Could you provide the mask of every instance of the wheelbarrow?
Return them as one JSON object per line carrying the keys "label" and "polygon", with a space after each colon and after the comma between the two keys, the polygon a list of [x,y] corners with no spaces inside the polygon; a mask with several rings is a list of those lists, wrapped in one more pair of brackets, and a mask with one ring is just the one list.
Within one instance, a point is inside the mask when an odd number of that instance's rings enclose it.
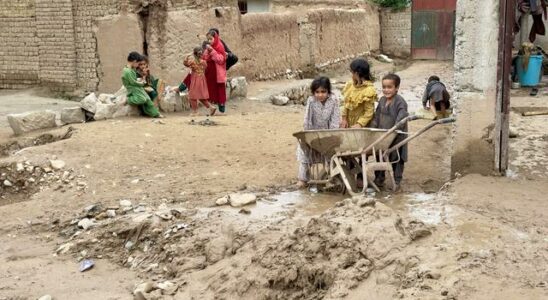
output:
{"label": "wheelbarrow", "polygon": [[[297,139],[303,148],[309,148],[313,151],[307,151],[312,155],[320,154],[324,159],[319,163],[312,164],[310,184],[319,186],[342,193],[347,193],[353,196],[364,194],[370,186],[377,191],[381,191],[374,182],[374,171],[385,171],[393,191],[395,191],[396,187],[392,165],[400,159],[389,161],[389,155],[401,147],[433,127],[440,124],[446,124],[454,122],[456,118],[447,118],[434,121],[412,134],[397,130],[407,123],[421,118],[413,115],[403,119],[390,129],[379,129],[369,128],[347,129],[318,130],[302,131],[293,134]],[[391,145],[398,134],[406,134],[406,138],[395,145]],[[363,177],[363,187],[359,189],[357,183],[357,176],[360,172]]]}

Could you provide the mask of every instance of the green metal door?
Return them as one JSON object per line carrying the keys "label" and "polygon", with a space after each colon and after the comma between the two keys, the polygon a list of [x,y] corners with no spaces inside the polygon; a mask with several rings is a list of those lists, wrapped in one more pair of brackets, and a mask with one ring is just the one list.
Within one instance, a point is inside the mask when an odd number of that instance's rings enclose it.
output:
{"label": "green metal door", "polygon": [[412,48],[413,58],[436,58],[436,51],[438,44],[438,13],[434,11],[414,11],[412,17]]}

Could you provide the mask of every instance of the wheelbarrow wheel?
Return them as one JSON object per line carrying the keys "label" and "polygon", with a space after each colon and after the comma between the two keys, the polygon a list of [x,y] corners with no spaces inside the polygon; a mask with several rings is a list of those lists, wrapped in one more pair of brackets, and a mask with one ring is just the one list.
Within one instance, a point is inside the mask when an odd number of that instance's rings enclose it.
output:
{"label": "wheelbarrow wheel", "polygon": [[339,193],[344,195],[346,192],[346,187],[340,175],[338,175],[332,179],[332,183],[333,185],[331,189],[333,193]]}

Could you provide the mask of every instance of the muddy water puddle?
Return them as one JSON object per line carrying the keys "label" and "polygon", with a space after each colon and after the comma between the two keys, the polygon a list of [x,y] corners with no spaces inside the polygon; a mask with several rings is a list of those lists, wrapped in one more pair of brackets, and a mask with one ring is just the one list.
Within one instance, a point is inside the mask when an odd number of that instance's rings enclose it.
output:
{"label": "muddy water puddle", "polygon": [[254,205],[248,205],[243,208],[223,207],[215,209],[237,215],[252,220],[258,220],[277,219],[284,218],[289,216],[307,219],[321,214],[334,206],[336,202],[343,200],[348,197],[339,194],[319,193],[313,193],[305,191],[294,191],[292,192],[284,192],[264,198],[258,199]]}
{"label": "muddy water puddle", "polygon": [[378,196],[377,200],[395,210],[396,211],[404,213],[427,224],[436,225],[442,223],[450,223],[456,217],[456,212],[454,207],[445,203],[445,199],[441,196],[437,194],[417,193],[411,193],[407,194],[393,194],[385,196]]}

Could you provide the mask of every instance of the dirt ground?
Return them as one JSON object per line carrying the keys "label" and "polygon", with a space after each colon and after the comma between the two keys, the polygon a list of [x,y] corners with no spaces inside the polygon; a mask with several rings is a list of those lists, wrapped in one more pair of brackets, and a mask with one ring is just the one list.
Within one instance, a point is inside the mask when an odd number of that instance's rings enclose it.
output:
{"label": "dirt ground", "polygon": [[[76,125],[69,138],[39,146],[18,149],[0,158],[0,173],[10,173],[25,187],[16,192],[7,188],[0,198],[0,248],[0,299],[36,299],[47,293],[57,299],[275,299],[546,299],[548,292],[547,211],[546,207],[548,151],[543,137],[547,125],[545,117],[522,117],[515,112],[511,125],[520,133],[512,142],[512,173],[506,177],[487,177],[469,174],[453,179],[450,169],[451,128],[440,125],[410,144],[410,158],[404,174],[403,192],[396,194],[384,192],[375,195],[376,204],[369,198],[351,199],[338,195],[294,191],[296,142],[291,133],[301,130],[303,106],[277,106],[250,100],[230,102],[227,116],[211,118],[217,126],[190,125],[188,114],[171,114],[161,123],[146,118],[130,118]],[[437,72],[450,85],[453,80],[449,63],[419,62],[399,72],[403,79],[402,92],[412,109],[418,104],[427,76]],[[258,197],[258,203],[242,209],[214,205],[217,199],[233,192],[252,193]],[[516,101],[515,107],[529,107],[528,101],[548,103],[545,95]],[[83,273],[78,271],[80,262],[87,258],[95,260],[95,268]],[[62,160],[67,164],[59,169],[49,168],[49,160]],[[421,120],[411,123],[410,130],[414,132],[428,122]],[[67,127],[52,131],[53,136],[63,136]],[[282,83],[261,84],[262,90]],[[85,217],[93,223],[89,228],[82,221]],[[523,162],[536,162],[531,167]]]}

